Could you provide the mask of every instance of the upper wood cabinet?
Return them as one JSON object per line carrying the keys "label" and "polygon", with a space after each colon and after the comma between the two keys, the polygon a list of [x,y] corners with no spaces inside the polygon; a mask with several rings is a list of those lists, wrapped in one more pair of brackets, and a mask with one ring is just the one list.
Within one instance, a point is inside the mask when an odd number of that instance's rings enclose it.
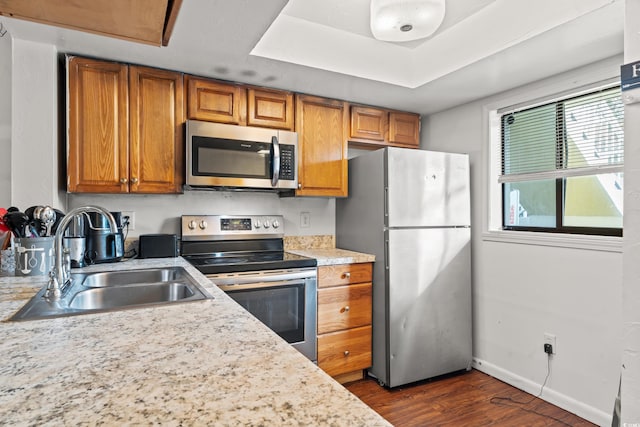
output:
{"label": "upper wood cabinet", "polygon": [[68,192],[93,192],[116,193],[129,190],[127,182],[120,179],[128,179],[129,143],[128,67],[122,64],[74,57],[68,61],[69,86],[68,135]]}
{"label": "upper wood cabinet", "polygon": [[299,188],[295,195],[306,196],[346,197],[348,193],[347,170],[348,109],[346,102],[305,95],[296,95],[296,130],[298,134],[299,161],[298,168]]}
{"label": "upper wood cabinet", "polygon": [[396,112],[379,108],[351,105],[350,110],[350,118],[349,141],[364,146],[397,146],[411,148],[418,148],[420,144],[419,138],[420,126],[420,116],[416,114]]}
{"label": "upper wood cabinet", "polygon": [[240,85],[221,82],[213,80],[188,76],[187,81],[187,118],[192,119],[238,125],[246,125],[246,88]]}
{"label": "upper wood cabinet", "polygon": [[408,146],[418,148],[420,145],[420,118],[418,114],[392,112],[389,115],[389,142],[393,145]]}
{"label": "upper wood cabinet", "polygon": [[284,91],[266,89],[262,88],[248,88],[247,94],[248,102],[247,125],[253,126],[273,128],[287,130],[294,130],[295,121],[294,120],[294,98],[293,93]]}
{"label": "upper wood cabinet", "polygon": [[144,193],[178,193],[182,191],[184,164],[184,143],[183,126],[184,120],[183,79],[180,73],[139,66],[130,66],[129,73],[130,127],[130,191]]}
{"label": "upper wood cabinet", "polygon": [[353,105],[350,109],[350,139],[362,139],[373,140],[382,142],[385,141],[388,130],[388,112],[378,109]]}
{"label": "upper wood cabinet", "polygon": [[68,133],[68,159],[67,164],[68,192],[117,193],[137,192],[142,193],[178,193],[182,191],[184,162],[182,129],[184,121],[182,77],[180,73],[70,56],[68,60],[69,88]]}
{"label": "upper wood cabinet", "polygon": [[290,92],[253,87],[203,78],[187,76],[187,117],[192,119],[237,125],[263,127],[290,130],[294,130],[294,95]]}
{"label": "upper wood cabinet", "polygon": [[56,0],[0,0],[0,14],[15,18],[28,20],[50,25],[125,39],[131,41],[160,46],[168,44],[169,38],[173,29],[182,0],[100,0],[82,1]]}

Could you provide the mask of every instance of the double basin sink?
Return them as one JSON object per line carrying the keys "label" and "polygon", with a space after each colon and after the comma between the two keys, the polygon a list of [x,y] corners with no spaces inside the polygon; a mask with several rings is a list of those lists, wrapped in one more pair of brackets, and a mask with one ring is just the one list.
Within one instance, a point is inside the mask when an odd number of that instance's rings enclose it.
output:
{"label": "double basin sink", "polygon": [[59,301],[49,301],[44,297],[46,286],[41,290],[9,320],[24,320],[48,318],[118,310],[201,300],[211,297],[183,267],[168,267],[134,270],[71,273],[71,282]]}

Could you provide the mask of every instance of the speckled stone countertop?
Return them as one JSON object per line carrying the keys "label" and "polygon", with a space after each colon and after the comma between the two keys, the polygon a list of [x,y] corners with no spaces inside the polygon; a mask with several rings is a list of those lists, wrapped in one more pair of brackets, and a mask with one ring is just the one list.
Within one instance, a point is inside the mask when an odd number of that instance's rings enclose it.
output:
{"label": "speckled stone countertop", "polygon": [[317,260],[317,265],[320,266],[357,263],[370,262],[375,261],[375,256],[373,255],[336,248],[319,248],[315,249],[291,249],[287,251],[302,256],[314,258]]}
{"label": "speckled stone countertop", "polygon": [[83,270],[111,270],[183,265],[214,298],[206,300],[147,308],[32,321],[11,322],[5,321],[44,285],[46,278],[0,277],[0,361],[0,423],[14,426],[111,425],[320,426],[389,426],[386,421],[238,305],[180,257],[151,260],[137,260],[89,267]]}

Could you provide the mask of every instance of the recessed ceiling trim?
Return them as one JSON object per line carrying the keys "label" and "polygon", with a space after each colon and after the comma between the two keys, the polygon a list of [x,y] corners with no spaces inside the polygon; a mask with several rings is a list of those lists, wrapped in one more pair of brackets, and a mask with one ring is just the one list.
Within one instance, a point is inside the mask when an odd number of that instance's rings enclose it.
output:
{"label": "recessed ceiling trim", "polygon": [[598,9],[623,0],[588,0],[572,1],[540,0],[533,2],[529,0],[496,0],[467,18],[411,49],[399,44],[389,43],[286,15],[286,7],[252,50],[252,55],[283,61],[387,83],[409,88],[416,88],[532,38]]}

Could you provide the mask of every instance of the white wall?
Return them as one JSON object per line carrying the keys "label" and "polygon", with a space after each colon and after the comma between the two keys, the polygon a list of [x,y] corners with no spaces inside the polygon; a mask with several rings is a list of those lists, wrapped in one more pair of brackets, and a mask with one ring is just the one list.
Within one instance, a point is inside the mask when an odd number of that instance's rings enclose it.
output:
{"label": "white wall", "polygon": [[11,202],[10,184],[11,176],[11,75],[11,38],[9,34],[5,33],[4,37],[0,37],[0,154],[0,206],[5,207],[10,206]]}
{"label": "white wall", "polygon": [[[259,214],[271,215],[280,214],[285,217],[284,228],[286,235],[335,235],[335,198],[280,198],[274,193],[244,192],[190,191],[182,195],[86,195],[75,194],[69,195],[69,209],[88,204],[96,204],[113,211],[135,211],[135,230],[130,231],[130,236],[153,233],[171,233],[180,234],[180,215],[219,214],[238,214],[242,215]],[[310,216],[310,227],[300,228],[300,212],[308,212]]]}
{"label": "white wall", "polygon": [[621,239],[593,239],[565,239],[555,235],[540,239],[508,240],[499,232],[489,232],[489,185],[495,185],[497,175],[490,171],[489,134],[489,110],[534,99],[619,75],[620,57],[615,57],[603,62],[423,118],[422,148],[443,151],[470,153],[472,192],[472,237],[474,366],[479,369],[535,395],[539,392],[547,372],[547,355],[543,352],[544,332],[557,335],[556,353],[550,360],[550,375],[541,397],[602,426],[610,422],[620,372],[622,267]]}
{"label": "white wall", "polygon": [[[640,204],[640,143],[640,103],[636,102],[625,106],[625,172],[624,241],[624,272],[623,303],[624,322],[623,331],[624,335],[622,366],[622,422],[629,426],[640,425],[640,285]],[[640,0],[626,0],[626,9],[624,63],[640,62]],[[636,99],[640,99],[640,89],[635,89],[633,95]]]}

